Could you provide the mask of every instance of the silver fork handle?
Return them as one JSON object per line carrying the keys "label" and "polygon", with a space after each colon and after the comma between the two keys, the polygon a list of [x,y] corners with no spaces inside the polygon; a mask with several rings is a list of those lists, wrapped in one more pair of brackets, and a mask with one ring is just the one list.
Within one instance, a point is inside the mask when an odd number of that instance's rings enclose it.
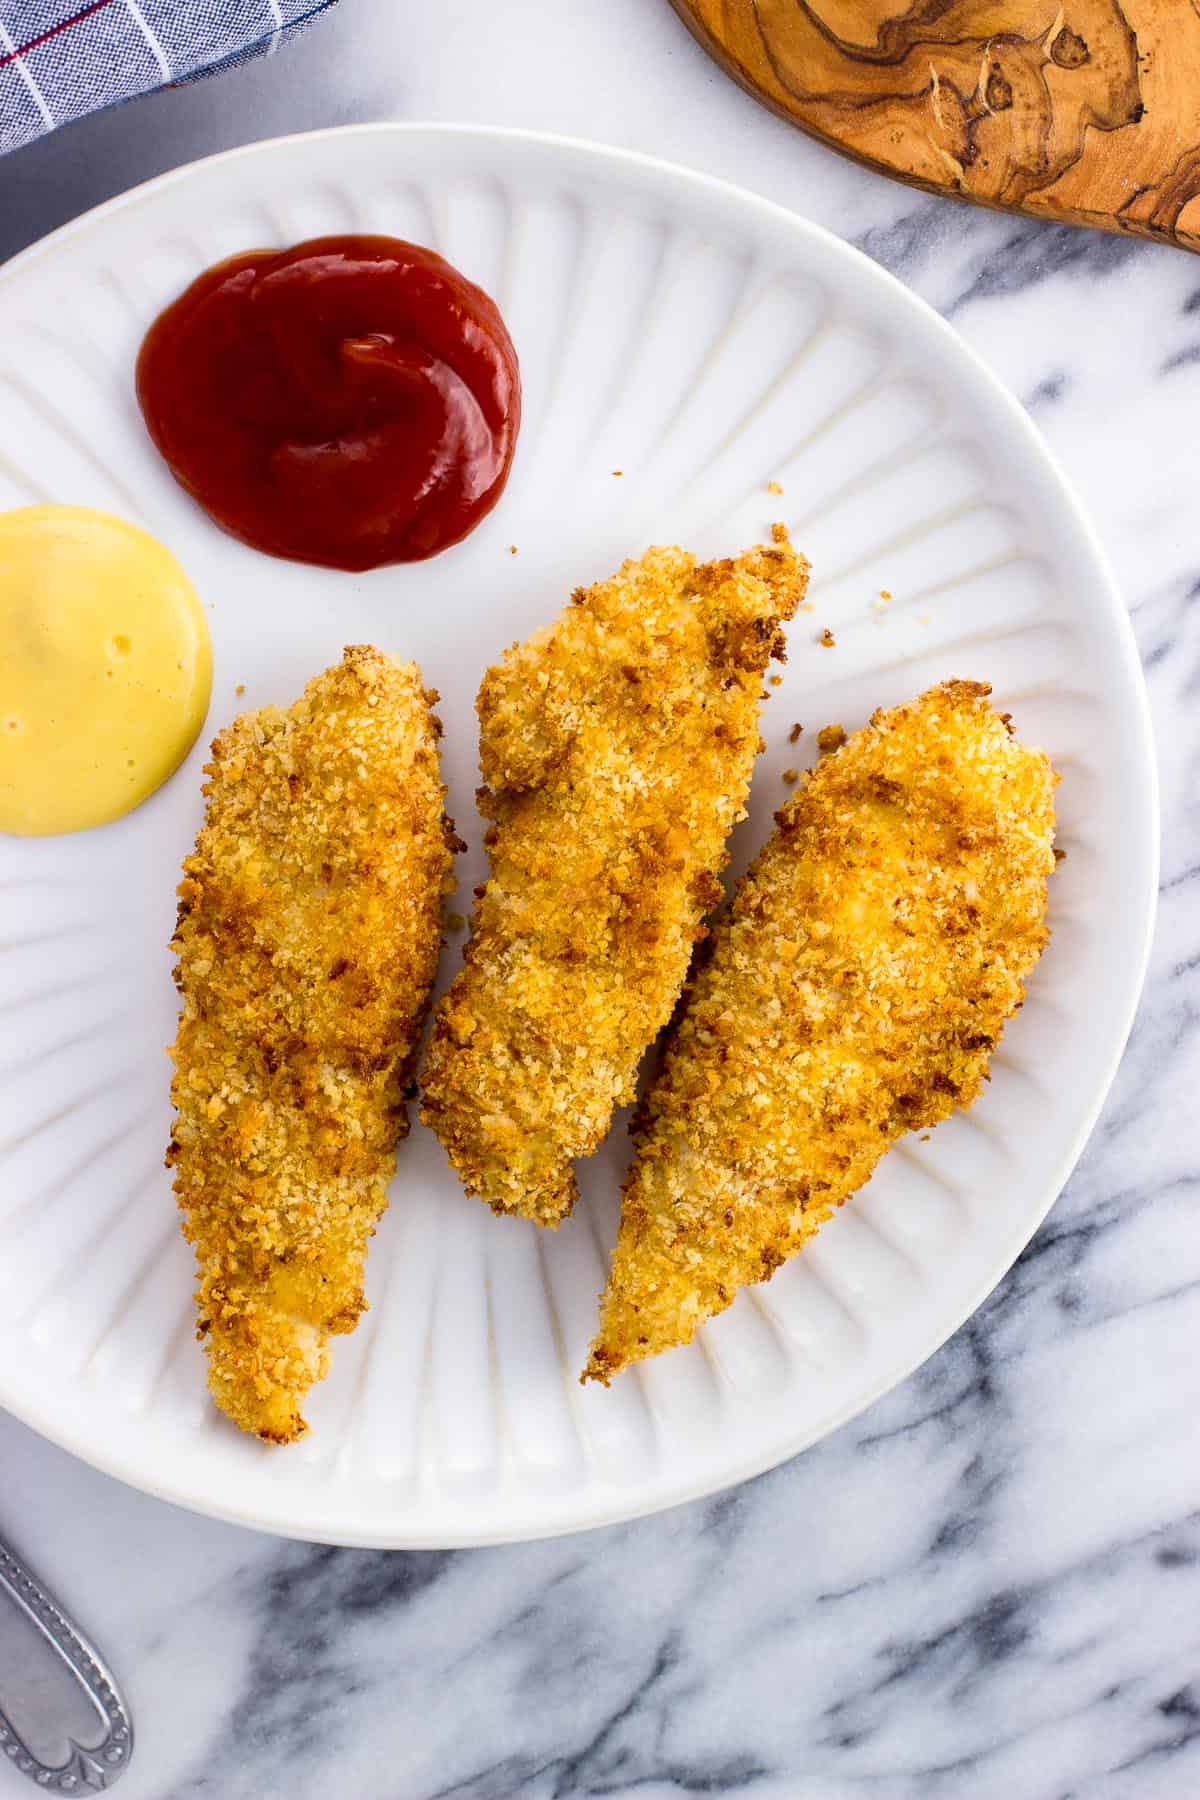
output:
{"label": "silver fork handle", "polygon": [[[11,1605],[33,1635],[38,1652],[48,1651],[64,1665],[96,1712],[98,1730],[103,1722],[104,1735],[98,1744],[81,1747],[68,1732],[61,1733],[68,1745],[68,1761],[53,1767],[45,1763],[29,1748],[4,1707],[4,1692],[0,1686],[0,1758],[28,1776],[44,1792],[79,1796],[111,1787],[129,1764],[133,1747],[132,1725],[127,1707],[108,1668],[26,1566],[0,1540],[0,1605]],[[38,1715],[39,1734],[53,1739],[56,1719]]]}

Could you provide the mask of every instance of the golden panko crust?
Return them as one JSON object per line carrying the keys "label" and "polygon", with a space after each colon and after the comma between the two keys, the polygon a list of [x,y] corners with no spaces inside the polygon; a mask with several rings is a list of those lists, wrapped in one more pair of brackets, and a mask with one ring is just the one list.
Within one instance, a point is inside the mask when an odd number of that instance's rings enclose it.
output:
{"label": "golden panko crust", "polygon": [[329,1335],[353,1330],[363,1308],[363,1262],[395,1165],[394,1147],[407,1128],[402,1095],[439,956],[441,898],[452,884],[453,831],[444,815],[435,718],[415,664],[399,664],[371,647],[351,647],[340,664],[313,679],[294,706],[243,714],[216,737],[206,775],[207,816],[184,870],[174,948],[183,1006],[175,1045],[172,1096],[178,1114],[167,1159],[198,1266],[198,1337],[207,1340],[210,1388],[218,1404],[239,1426],[271,1442],[290,1442],[306,1429],[300,1410],[304,1394],[327,1371]]}
{"label": "golden panko crust", "polygon": [[752,766],[761,744],[757,726],[764,670],[784,650],[780,623],[792,616],[806,589],[807,565],[784,538],[733,559],[701,565],[681,548],[654,548],[609,579],[577,593],[557,621],[511,651],[485,675],[478,701],[491,878],[479,893],[464,965],[436,1012],[421,1117],[436,1131],[467,1188],[494,1208],[555,1225],[570,1211],[577,1190],[571,1162],[596,1150],[616,1107],[632,1099],[639,1057],[670,1017],[706,914],[721,897],[718,878],[730,829],[742,815]]}
{"label": "golden panko crust", "polygon": [[954,680],[907,705],[875,714],[869,726],[824,757],[777,816],[778,828],[740,884],[728,915],[714,927],[711,956],[696,978],[636,1128],[636,1155],[625,1184],[622,1221],[597,1335],[583,1379],[607,1380],[628,1364],[691,1340],[700,1322],[728,1307],[740,1287],[768,1278],[869,1175],[888,1145],[910,1130],[928,1127],[975,1100],[1005,1021],[1022,1002],[1024,981],[1046,942],[1046,881],[1054,866],[1054,774],[1044,753],[1018,745],[980,683]]}

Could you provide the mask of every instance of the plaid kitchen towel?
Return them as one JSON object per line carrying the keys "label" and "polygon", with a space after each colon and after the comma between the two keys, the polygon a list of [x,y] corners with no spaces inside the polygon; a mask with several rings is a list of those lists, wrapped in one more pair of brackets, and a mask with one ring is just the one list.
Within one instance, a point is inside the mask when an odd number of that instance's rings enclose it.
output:
{"label": "plaid kitchen towel", "polygon": [[0,0],[0,153],[93,111],[166,84],[183,81],[252,55],[268,53],[335,0]]}

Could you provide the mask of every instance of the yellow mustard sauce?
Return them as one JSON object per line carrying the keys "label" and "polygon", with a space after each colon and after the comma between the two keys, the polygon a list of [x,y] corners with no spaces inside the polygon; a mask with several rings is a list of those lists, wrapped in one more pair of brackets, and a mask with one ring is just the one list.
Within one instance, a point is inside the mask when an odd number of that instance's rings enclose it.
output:
{"label": "yellow mustard sauce", "polygon": [[211,650],[208,626],[199,600],[179,563],[158,540],[121,519],[83,507],[46,505],[0,513],[0,832],[32,836],[78,831],[119,818],[150,796],[175,770],[191,748],[207,714],[211,686]]}

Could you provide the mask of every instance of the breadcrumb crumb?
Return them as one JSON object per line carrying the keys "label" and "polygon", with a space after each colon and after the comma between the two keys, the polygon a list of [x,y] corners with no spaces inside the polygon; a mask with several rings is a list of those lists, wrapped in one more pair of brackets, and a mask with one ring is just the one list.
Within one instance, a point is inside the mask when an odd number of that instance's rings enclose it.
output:
{"label": "breadcrumb crumb", "polygon": [[799,779],[800,771],[793,767],[785,769],[782,773],[782,778],[785,784],[790,785],[794,785]]}
{"label": "breadcrumb crumb", "polygon": [[457,841],[444,815],[434,719],[417,667],[362,646],[346,649],[343,662],[312,680],[294,706],[244,713],[216,737],[206,772],[207,813],[179,887],[176,980],[183,997],[171,1094],[178,1113],[167,1160],[199,1270],[197,1335],[208,1343],[209,1385],[218,1405],[243,1429],[280,1444],[304,1433],[303,1396],[327,1371],[329,1336],[352,1331],[363,1309],[362,1266],[407,1125],[402,1096],[439,954],[441,906]]}
{"label": "breadcrumb crumb", "polygon": [[832,631],[827,627],[822,630],[819,640],[820,644],[824,647],[831,648],[836,646],[836,640]]}
{"label": "breadcrumb crumb", "polygon": [[816,769],[778,815],[778,829],[743,878],[668,1042],[663,1066],[641,1109],[612,1269],[585,1378],[606,1382],[628,1364],[691,1340],[700,1323],[730,1305],[740,1287],[768,1278],[870,1174],[888,1145],[973,1103],[987,1074],[989,1058],[1046,941],[1046,881],[1053,868],[1053,772],[1044,753],[1019,746],[988,704],[985,684],[958,680],[933,689],[909,705],[883,712]]}
{"label": "breadcrumb crumb", "polygon": [[781,496],[784,492],[783,486],[776,480],[768,481],[766,490],[769,495],[776,496]]}
{"label": "breadcrumb crumb", "polygon": [[791,616],[805,588],[808,564],[786,544],[703,565],[680,548],[657,548],[575,597],[559,618],[487,672],[480,693],[482,791],[492,872],[475,909],[463,967],[438,1008],[423,1081],[422,1119],[436,1131],[467,1188],[494,1208],[555,1226],[570,1210],[577,1192],[572,1161],[596,1150],[616,1108],[632,1099],[640,1055],[670,1017],[706,914],[718,901],[728,832],[743,814],[751,769],[761,745],[758,716],[763,676],[771,658],[784,656],[781,622]]}
{"label": "breadcrumb crumb", "polygon": [[788,736],[789,743],[796,743],[799,739],[803,731],[803,725],[799,722],[794,722],[790,730]]}
{"label": "breadcrumb crumb", "polygon": [[842,725],[834,723],[820,729],[817,735],[818,749],[822,755],[829,754],[839,749],[847,740],[847,733]]}

